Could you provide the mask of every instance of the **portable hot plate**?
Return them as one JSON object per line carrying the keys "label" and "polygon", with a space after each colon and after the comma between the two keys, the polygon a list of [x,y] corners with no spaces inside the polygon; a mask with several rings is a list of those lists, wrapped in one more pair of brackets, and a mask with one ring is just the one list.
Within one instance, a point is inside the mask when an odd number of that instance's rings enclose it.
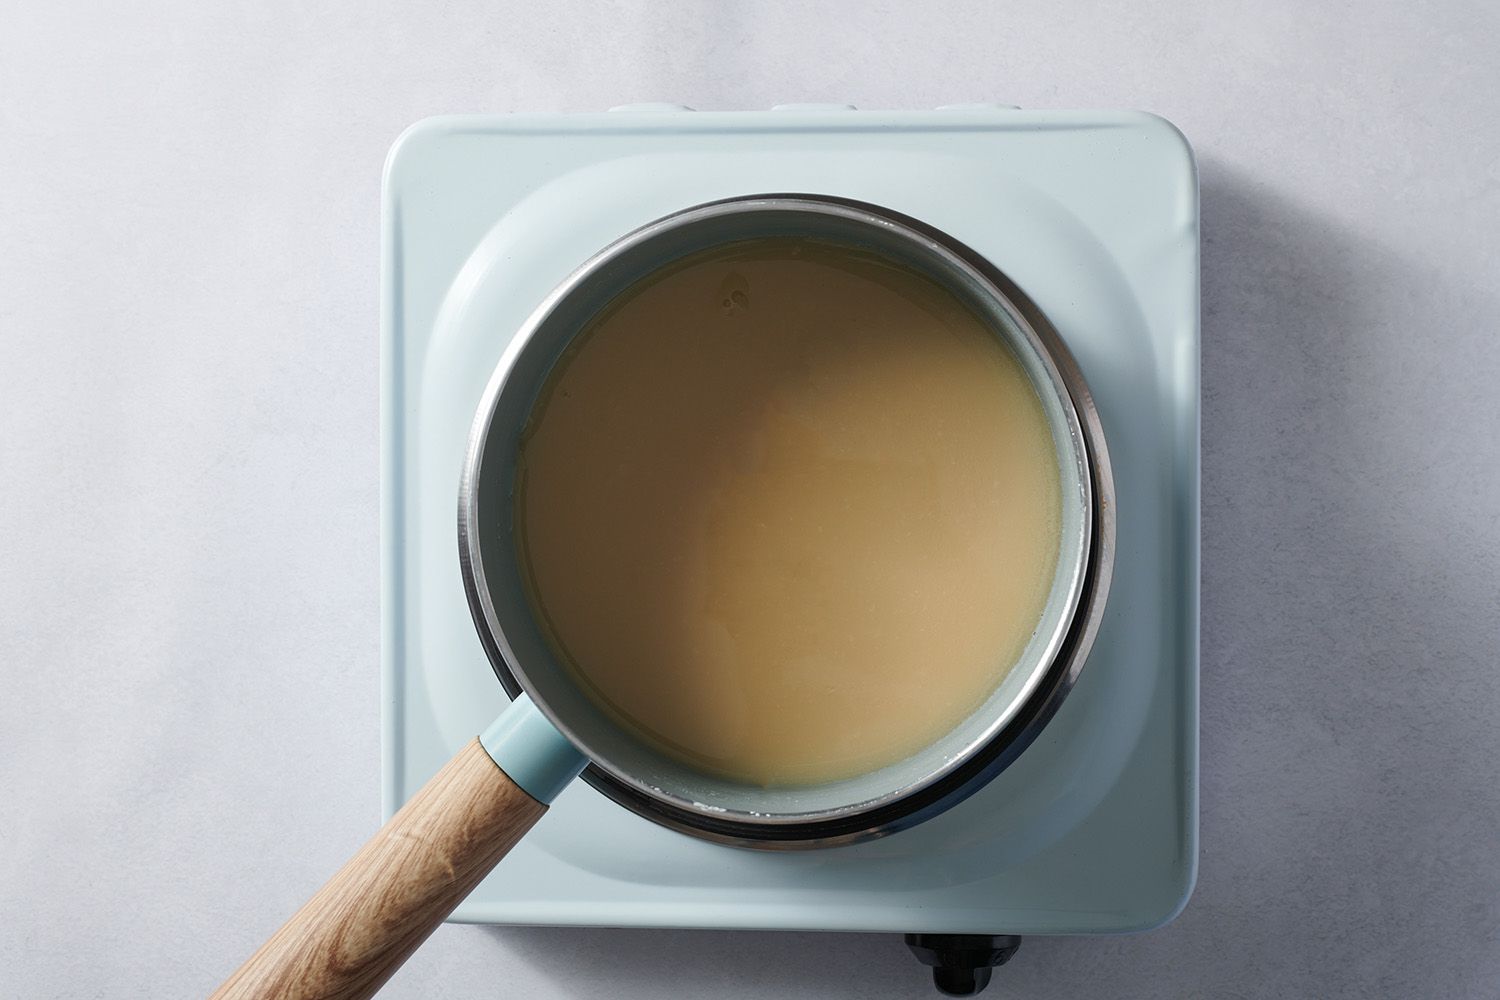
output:
{"label": "portable hot plate", "polygon": [[706,113],[650,104],[595,114],[436,118],[414,125],[392,149],[384,181],[382,392],[383,805],[387,817],[497,714],[507,698],[474,628],[464,590],[456,531],[457,490],[470,426],[486,383],[510,337],[570,271],[622,235],[681,208],[735,196],[795,191],[871,202],[937,227],[989,259],[1042,310],[1073,353],[1094,395],[1113,466],[1118,533],[1112,584],[1097,639],[1075,687],[1035,743],[978,794],[924,823],[881,839],[840,847],[788,852],[751,851],[697,840],[639,817],[581,781],[565,791],[542,821],[453,914],[454,921],[583,926],[901,931],[950,992],[974,991],[1027,934],[1089,934],[1144,930],[1168,922],[1186,902],[1196,873],[1199,493],[1198,203],[1192,151],[1170,123],[1142,113],[1029,111],[971,104],[921,112],[863,112],[840,106],[792,106],[754,113]]}

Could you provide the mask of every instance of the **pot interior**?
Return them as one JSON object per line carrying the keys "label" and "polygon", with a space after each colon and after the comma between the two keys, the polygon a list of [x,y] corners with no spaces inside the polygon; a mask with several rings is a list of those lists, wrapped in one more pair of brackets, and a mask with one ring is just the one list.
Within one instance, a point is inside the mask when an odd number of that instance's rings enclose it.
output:
{"label": "pot interior", "polygon": [[[798,824],[844,818],[887,805],[938,780],[987,745],[1021,709],[1056,656],[1079,605],[1090,545],[1092,498],[1087,451],[1072,400],[1046,348],[1002,292],[933,233],[863,206],[816,197],[777,195],[720,202],[685,211],[631,234],[587,263],[545,301],[503,356],[476,420],[460,513],[464,552],[479,614],[511,672],[553,722],[614,779],[675,809],[752,825]],[[551,369],[577,333],[620,293],[667,264],[706,249],[770,236],[815,239],[874,253],[927,276],[953,292],[981,317],[1022,365],[1041,399],[1054,442],[1061,477],[1062,513],[1058,568],[1039,624],[1021,657],[982,705],[945,736],[906,759],[857,777],[812,786],[758,787],[706,774],[661,753],[618,726],[577,687],[539,628],[526,592],[512,529],[516,461],[522,430]],[[941,678],[941,665],[914,663],[911,668]]]}

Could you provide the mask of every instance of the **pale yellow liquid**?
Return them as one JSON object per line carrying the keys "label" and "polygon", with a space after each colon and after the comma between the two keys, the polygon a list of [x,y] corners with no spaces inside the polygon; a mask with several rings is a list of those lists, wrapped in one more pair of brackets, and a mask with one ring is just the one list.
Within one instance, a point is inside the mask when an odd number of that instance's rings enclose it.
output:
{"label": "pale yellow liquid", "polygon": [[631,288],[582,334],[550,378],[522,441],[516,529],[535,605],[555,647],[586,690],[623,726],[698,769],[760,785],[808,784],[852,776],[902,759],[951,731],[992,693],[1030,641],[1049,593],[1058,558],[1061,498],[1054,444],[1039,399],[1022,369],[989,329],[949,293],[922,277],[856,251],[805,241],[765,240],[700,255]]}

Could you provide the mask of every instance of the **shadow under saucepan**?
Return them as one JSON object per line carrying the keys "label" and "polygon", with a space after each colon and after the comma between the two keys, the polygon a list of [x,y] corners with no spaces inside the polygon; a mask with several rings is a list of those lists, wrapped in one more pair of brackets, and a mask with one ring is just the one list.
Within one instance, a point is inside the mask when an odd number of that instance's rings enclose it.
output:
{"label": "shadow under saucepan", "polygon": [[[1080,997],[1107,980],[1115,997],[1480,995],[1494,986],[1494,941],[1500,938],[1500,866],[1493,860],[1500,812],[1493,762],[1500,758],[1500,670],[1500,560],[1493,552],[1500,507],[1500,454],[1485,429],[1500,426],[1500,396],[1480,393],[1500,379],[1494,352],[1482,349],[1500,326],[1500,301],[1473,297],[1479,280],[1435,270],[1281,195],[1274,186],[1209,159],[1200,164],[1203,217],[1203,552],[1201,866],[1197,892],[1179,921],[1153,934],[1103,939],[1030,938],[989,989],[993,996]],[[937,995],[899,936],[810,933],[474,928],[565,996],[612,996],[632,985],[662,994],[803,997],[920,997]],[[1217,955],[1219,961],[1182,963],[1183,955]],[[1434,406],[1451,392],[1463,407]]]}
{"label": "shadow under saucepan", "polygon": [[1200,874],[1195,895],[1178,921],[1158,933],[1096,941],[1036,940],[1004,972],[1017,997],[1078,996],[1105,980],[1118,997],[1487,996],[1500,978],[1500,870],[1495,851],[1500,812],[1494,762],[1500,758],[1500,673],[1494,665],[1500,645],[1500,560],[1494,553],[1500,506],[1500,445],[1484,428],[1500,427],[1500,358],[1493,349],[1500,308],[1480,260],[1465,272],[1446,271],[1278,193],[1275,185],[1209,159],[1200,164],[1203,219],[1203,575]]}

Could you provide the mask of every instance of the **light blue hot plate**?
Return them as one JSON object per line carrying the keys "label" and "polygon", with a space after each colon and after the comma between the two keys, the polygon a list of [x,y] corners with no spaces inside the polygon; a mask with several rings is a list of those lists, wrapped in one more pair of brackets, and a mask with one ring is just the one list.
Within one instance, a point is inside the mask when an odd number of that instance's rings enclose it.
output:
{"label": "light blue hot plate", "polygon": [[453,916],[453,920],[534,924],[1048,934],[1117,932],[1155,927],[1178,913],[1195,880],[1197,821],[1199,454],[1198,206],[1190,147],[1168,122],[1140,113],[1023,111],[985,106],[896,113],[806,107],[755,113],[697,113],[652,106],[597,114],[442,118],[416,124],[394,146],[385,179],[382,361],[383,783],[387,816],[498,713],[506,701],[471,624],[457,558],[456,497],[466,438],[482,389],[510,334],[575,266],[622,234],[672,211],[719,198],[765,192],[812,192],[870,201],[929,222],[989,257],[1047,313],[1075,355],[1095,394],[1116,475],[1118,544],[1113,583],[1100,634],[1076,688],[1037,742],[985,789],[937,819],[874,843],[796,853],[763,853],[716,846],[652,825],[578,782]]}

